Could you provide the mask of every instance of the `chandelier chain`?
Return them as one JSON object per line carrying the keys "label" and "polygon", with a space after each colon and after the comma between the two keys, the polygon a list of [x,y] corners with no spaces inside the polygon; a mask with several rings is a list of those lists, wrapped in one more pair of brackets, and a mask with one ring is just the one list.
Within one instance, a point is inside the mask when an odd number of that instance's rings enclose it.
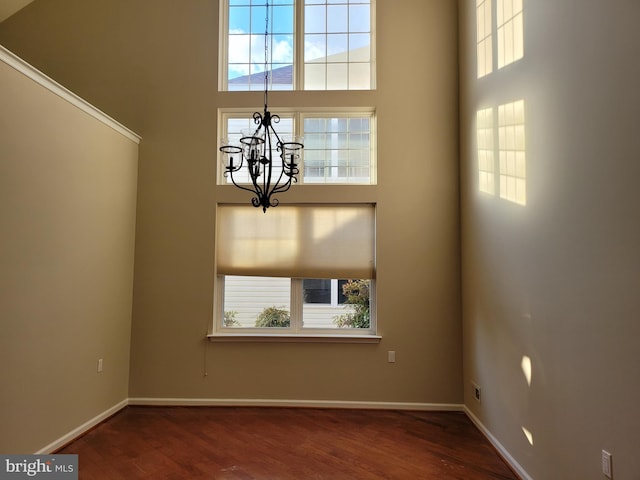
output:
{"label": "chandelier chain", "polygon": [[[234,145],[225,140],[219,150],[224,154],[227,159],[224,174],[236,187],[255,194],[251,201],[254,207],[261,207],[265,214],[269,207],[276,207],[280,202],[272,195],[286,192],[297,180],[297,176],[300,172],[299,163],[304,146],[299,138],[292,133],[291,138],[280,137],[273,126],[281,121],[279,115],[271,113],[268,108],[269,74],[273,75],[269,68],[274,66],[269,64],[270,44],[269,26],[273,21],[273,12],[269,13],[270,3],[266,0],[264,47],[265,56],[264,69],[264,111],[253,113],[253,123],[258,126],[254,130],[243,131],[240,140],[240,145]],[[234,175],[241,171],[245,169],[251,183],[236,179]]]}
{"label": "chandelier chain", "polygon": [[268,64],[269,54],[269,38],[268,34],[269,26],[269,1],[267,0],[266,4],[265,25],[264,49],[265,53],[264,72],[264,98],[265,110],[268,104],[268,94],[269,72]]}

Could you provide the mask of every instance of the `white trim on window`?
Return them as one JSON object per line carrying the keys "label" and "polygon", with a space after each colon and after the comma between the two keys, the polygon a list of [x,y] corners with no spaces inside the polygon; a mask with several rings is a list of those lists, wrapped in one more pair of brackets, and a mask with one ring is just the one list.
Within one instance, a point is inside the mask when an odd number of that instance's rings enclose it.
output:
{"label": "white trim on window", "polygon": [[[291,324],[287,327],[269,327],[265,328],[246,326],[225,326],[225,287],[226,277],[222,275],[217,275],[216,288],[214,299],[214,317],[213,328],[209,336],[220,336],[233,338],[249,336],[258,337],[268,337],[272,336],[288,338],[290,336],[314,337],[326,338],[343,337],[348,338],[353,337],[358,338],[363,337],[376,338],[376,307],[375,280],[369,280],[370,295],[369,300],[369,309],[370,313],[369,328],[342,328],[334,326],[323,328],[317,327],[313,328],[304,326],[305,320],[303,314],[304,305],[303,298],[303,279],[290,279],[290,287],[287,300],[288,304],[281,306],[289,310]],[[274,306],[280,306],[277,299],[276,301]],[[328,305],[320,305],[320,308],[326,307]]]}

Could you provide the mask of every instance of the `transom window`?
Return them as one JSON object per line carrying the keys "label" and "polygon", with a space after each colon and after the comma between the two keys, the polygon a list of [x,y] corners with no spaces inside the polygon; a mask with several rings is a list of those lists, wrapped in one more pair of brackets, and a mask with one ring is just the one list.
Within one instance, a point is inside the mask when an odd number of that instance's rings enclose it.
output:
{"label": "transom window", "polygon": [[[281,121],[275,126],[280,136],[297,135],[303,137],[304,147],[301,162],[299,184],[376,184],[375,151],[375,119],[373,111],[344,113],[306,112],[295,113],[277,112]],[[251,111],[225,111],[220,114],[220,136],[233,144],[238,144],[243,131],[255,128]],[[220,156],[218,180],[218,184],[228,184],[232,181],[224,176],[223,156]],[[236,180],[249,182],[247,171],[241,171],[245,178],[236,175]]]}
{"label": "transom window", "polygon": [[[220,73],[220,89],[224,91],[264,89],[265,46],[268,53],[269,90],[368,90],[374,88],[373,0],[270,0],[268,12],[265,0],[221,0],[221,17],[224,22],[221,29]],[[268,33],[265,44],[265,21],[268,15],[269,20]]]}

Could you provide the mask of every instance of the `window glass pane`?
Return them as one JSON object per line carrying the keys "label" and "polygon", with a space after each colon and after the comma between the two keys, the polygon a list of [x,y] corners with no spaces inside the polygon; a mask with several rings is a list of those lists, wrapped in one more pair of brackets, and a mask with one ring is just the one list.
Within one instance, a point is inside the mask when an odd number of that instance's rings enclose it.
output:
{"label": "window glass pane", "polygon": [[255,34],[260,33],[264,34],[265,30],[265,26],[266,14],[267,11],[265,6],[258,6],[254,5],[251,9],[251,32]]}
{"label": "window glass pane", "polygon": [[[256,130],[258,126],[251,117],[251,113],[247,113],[245,117],[226,117],[226,128],[223,133],[223,137],[229,145],[240,145],[240,139],[244,132]],[[294,131],[294,122],[292,117],[280,116],[280,122],[276,124],[276,131],[282,138],[293,135]],[[239,171],[233,174],[237,183],[250,183],[249,174],[247,168],[243,168]],[[230,177],[224,174],[225,166],[222,162],[230,160],[221,156],[222,161],[219,167],[222,179],[221,184],[231,184],[233,183]],[[274,164],[273,175],[280,175],[281,167],[277,162]],[[241,160],[240,154],[237,154],[233,157],[234,165],[238,165]],[[279,158],[274,146],[272,152],[272,156]]]}
{"label": "window glass pane", "polygon": [[[304,55],[305,63],[327,63],[326,70],[304,68],[304,90],[322,89],[333,90],[356,89],[370,89],[372,72],[370,64],[371,58],[371,13],[369,1],[363,1],[332,0],[325,2],[305,0],[305,36]],[[353,62],[361,62],[356,67]]]}
{"label": "window glass pane", "polygon": [[349,56],[350,61],[370,61],[370,35],[366,34],[349,34],[349,43],[350,47]]}
{"label": "window glass pane", "polygon": [[331,287],[332,281],[329,279],[303,279],[303,299],[304,303],[317,304],[331,304]]}
{"label": "window glass pane", "polygon": [[327,7],[327,33],[340,33],[348,31],[347,21],[348,17],[347,12],[347,5],[341,5],[337,6],[331,6]]}
{"label": "window glass pane", "polygon": [[326,64],[305,64],[305,88],[308,90],[326,90]]}
{"label": "window glass pane", "polygon": [[326,33],[326,6],[305,6],[305,33],[311,34],[314,33]]}
{"label": "window glass pane", "polygon": [[250,22],[251,18],[250,13],[250,7],[233,7],[229,9],[229,33],[235,34],[240,33],[246,33],[250,31]]}
{"label": "window glass pane", "polygon": [[326,44],[326,35],[315,35],[309,34],[305,36],[305,62],[324,62],[326,55],[327,57]]}
{"label": "window glass pane", "polygon": [[311,117],[303,119],[303,129],[305,141],[303,183],[334,183],[365,184],[372,183],[370,159],[371,145],[370,115],[357,117],[353,116],[332,117],[318,118]]}
{"label": "window glass pane", "polygon": [[326,68],[327,73],[327,77],[326,84],[328,90],[346,90],[348,87],[348,77],[347,64],[343,63],[329,63]]}
{"label": "window glass pane", "polygon": [[348,88],[351,90],[363,90],[370,89],[371,85],[371,68],[369,63],[351,63],[349,66],[349,83]]}
{"label": "window glass pane", "polygon": [[324,285],[331,285],[331,302],[305,302],[303,308],[303,328],[337,329],[370,328],[370,280],[356,279],[358,280],[324,280]]}
{"label": "window glass pane", "polygon": [[293,20],[294,18],[293,5],[288,6],[274,7],[271,13],[271,25],[269,31],[273,34],[293,34]]}
{"label": "window glass pane", "polygon": [[352,32],[370,32],[370,10],[369,5],[350,5],[349,8],[349,30]]}
{"label": "window glass pane", "polygon": [[[265,33],[267,11],[264,0],[240,2],[236,0],[229,5],[228,45],[227,54],[227,82],[226,89],[230,91],[249,90],[264,90]],[[292,0],[279,0],[269,9],[268,44],[268,55],[267,62],[270,73],[269,87],[278,90],[293,90],[294,5]]]}
{"label": "window glass pane", "polygon": [[240,276],[225,276],[223,327],[236,328],[286,328],[290,326],[290,289],[291,281],[287,278]]}
{"label": "window glass pane", "polygon": [[348,39],[349,37],[345,34],[333,34],[327,36],[327,62],[344,62],[348,61]]}

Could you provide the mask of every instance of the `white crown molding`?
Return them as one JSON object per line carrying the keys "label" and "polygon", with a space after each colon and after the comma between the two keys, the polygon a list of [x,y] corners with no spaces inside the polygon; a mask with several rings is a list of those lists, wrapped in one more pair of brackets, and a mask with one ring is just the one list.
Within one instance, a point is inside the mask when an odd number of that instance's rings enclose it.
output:
{"label": "white crown molding", "polygon": [[24,75],[94,118],[113,129],[137,144],[140,143],[141,137],[83,99],[61,85],[1,45],[0,46],[0,60]]}

